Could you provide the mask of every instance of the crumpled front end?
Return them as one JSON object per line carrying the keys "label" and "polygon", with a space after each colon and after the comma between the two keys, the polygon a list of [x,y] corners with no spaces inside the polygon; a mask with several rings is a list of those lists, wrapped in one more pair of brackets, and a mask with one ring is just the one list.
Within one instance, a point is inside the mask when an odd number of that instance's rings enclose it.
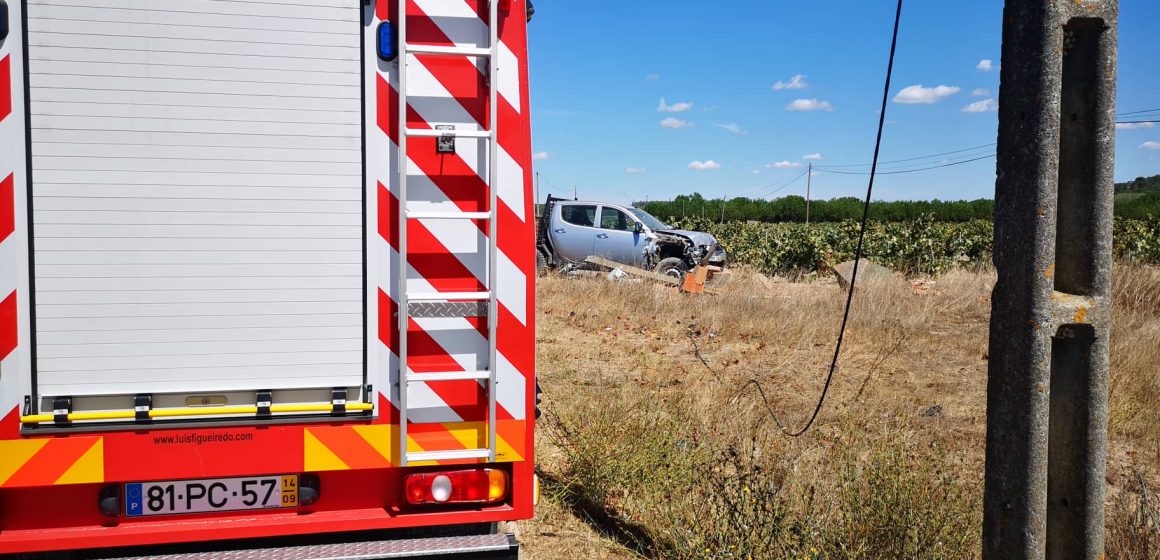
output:
{"label": "crumpled front end", "polygon": [[715,237],[708,233],[684,230],[663,230],[655,232],[656,236],[652,243],[646,248],[646,256],[649,262],[654,265],[662,259],[672,257],[681,257],[689,268],[701,265],[718,266],[724,268],[727,263],[727,254],[724,248],[720,247]]}

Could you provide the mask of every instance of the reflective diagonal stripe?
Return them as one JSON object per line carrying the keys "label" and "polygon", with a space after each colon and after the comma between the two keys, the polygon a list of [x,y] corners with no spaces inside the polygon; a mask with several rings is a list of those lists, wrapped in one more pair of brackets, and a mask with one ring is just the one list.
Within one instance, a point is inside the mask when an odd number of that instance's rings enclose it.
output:
{"label": "reflective diagonal stripe", "polygon": [[51,440],[43,439],[36,440],[18,440],[0,441],[0,478],[0,487],[4,486],[10,478],[40,451]]}
{"label": "reflective diagonal stripe", "polygon": [[0,361],[5,358],[18,346],[18,327],[17,304],[17,296],[16,292],[12,292],[0,301]]}
{"label": "reflective diagonal stripe", "polygon": [[4,242],[15,230],[15,202],[14,179],[13,174],[9,174],[3,181],[0,181],[0,243]]}
{"label": "reflective diagonal stripe", "polygon": [[12,113],[12,102],[11,63],[11,57],[6,54],[0,62],[0,121],[5,119]]}
{"label": "reflective diagonal stripe", "polygon": [[104,439],[99,439],[54,482],[58,485],[69,484],[79,484],[104,481]]}
{"label": "reflective diagonal stripe", "polygon": [[[389,456],[383,454],[367,440],[363,433],[358,432],[351,427],[344,427],[344,429],[306,429],[310,434],[344,464],[350,469],[384,468],[391,466]],[[389,442],[391,426],[387,425],[372,426],[380,431],[366,434],[373,437],[377,434],[384,435]]]}
{"label": "reflective diagonal stripe", "polygon": [[0,441],[0,487],[19,487],[104,482],[104,462],[103,437],[75,437],[24,439]]}
{"label": "reflective diagonal stripe", "polygon": [[[398,465],[398,427],[388,424],[311,427],[304,429],[304,469],[309,472],[385,468]],[[487,424],[483,422],[452,422],[448,423],[412,424],[408,430],[408,452],[487,448]],[[523,420],[500,420],[497,424],[497,460],[501,462],[522,461],[525,455],[524,439],[526,424]],[[449,464],[476,463],[480,460],[454,460],[410,464],[417,467],[423,464]]]}

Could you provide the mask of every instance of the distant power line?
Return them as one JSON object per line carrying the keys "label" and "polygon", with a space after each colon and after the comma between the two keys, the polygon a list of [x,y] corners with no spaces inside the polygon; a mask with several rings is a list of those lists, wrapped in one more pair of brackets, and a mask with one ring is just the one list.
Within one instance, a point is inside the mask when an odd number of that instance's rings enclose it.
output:
{"label": "distant power line", "polygon": [[[879,165],[883,165],[910,162],[966,152],[992,147],[996,146],[996,142],[982,145],[929,155],[889,161],[879,162]],[[853,164],[833,165],[815,166],[815,169],[828,169],[858,167],[868,167],[872,164],[866,163],[864,164]]]}
{"label": "distant power line", "polygon": [[1118,113],[1117,116],[1120,117],[1132,115],[1136,115],[1145,113],[1149,113],[1160,112],[1160,108],[1153,108],[1155,109],[1150,109],[1130,112]]}
{"label": "distant power line", "polygon": [[[964,160],[945,163],[937,165],[919,168],[893,171],[880,171],[876,174],[883,175],[889,175],[906,174],[960,165],[979,161],[995,157],[995,153]],[[851,175],[869,175],[872,173],[864,172],[846,171],[815,167],[815,170],[828,173]]]}
{"label": "distant power line", "polygon": [[756,198],[764,198],[770,196],[787,188],[797,182],[807,174],[809,169],[801,171],[803,172],[788,180],[761,188],[767,189]]}

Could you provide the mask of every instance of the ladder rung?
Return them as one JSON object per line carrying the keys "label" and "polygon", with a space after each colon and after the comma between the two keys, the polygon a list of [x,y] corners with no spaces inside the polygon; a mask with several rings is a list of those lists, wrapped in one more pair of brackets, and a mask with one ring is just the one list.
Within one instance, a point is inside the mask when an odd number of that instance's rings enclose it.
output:
{"label": "ladder rung", "polygon": [[408,462],[433,461],[467,459],[490,459],[491,455],[490,449],[464,449],[462,450],[430,451],[420,452],[408,452],[406,458]]}
{"label": "ladder rung", "polygon": [[446,46],[438,45],[423,45],[407,44],[404,51],[411,54],[458,56],[491,57],[491,49],[475,47]]}
{"label": "ladder rung", "polygon": [[407,211],[407,217],[411,219],[464,219],[468,220],[487,219],[491,218],[491,212],[472,212],[426,211]]}
{"label": "ladder rung", "polygon": [[423,301],[448,301],[471,300],[475,301],[484,300],[488,300],[491,296],[491,292],[433,292],[431,293],[420,293],[408,294],[407,299],[412,302]]}
{"label": "ladder rung", "polygon": [[438,137],[447,136],[471,138],[490,138],[493,133],[489,130],[443,129],[405,129],[405,135],[413,137]]}
{"label": "ladder rung", "polygon": [[490,379],[490,371],[483,371],[442,372],[430,373],[407,373],[407,381],[426,382],[457,381],[460,380],[486,380]]}

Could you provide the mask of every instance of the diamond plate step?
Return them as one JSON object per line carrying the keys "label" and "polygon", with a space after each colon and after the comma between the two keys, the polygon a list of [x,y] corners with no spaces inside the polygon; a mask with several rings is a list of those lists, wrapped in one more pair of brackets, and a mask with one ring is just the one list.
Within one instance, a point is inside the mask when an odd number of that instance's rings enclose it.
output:
{"label": "diamond plate step", "polygon": [[183,553],[160,555],[111,557],[104,560],[368,560],[437,557],[457,557],[461,554],[465,559],[516,560],[519,548],[514,536],[506,534],[480,535],[357,542],[220,551]]}

